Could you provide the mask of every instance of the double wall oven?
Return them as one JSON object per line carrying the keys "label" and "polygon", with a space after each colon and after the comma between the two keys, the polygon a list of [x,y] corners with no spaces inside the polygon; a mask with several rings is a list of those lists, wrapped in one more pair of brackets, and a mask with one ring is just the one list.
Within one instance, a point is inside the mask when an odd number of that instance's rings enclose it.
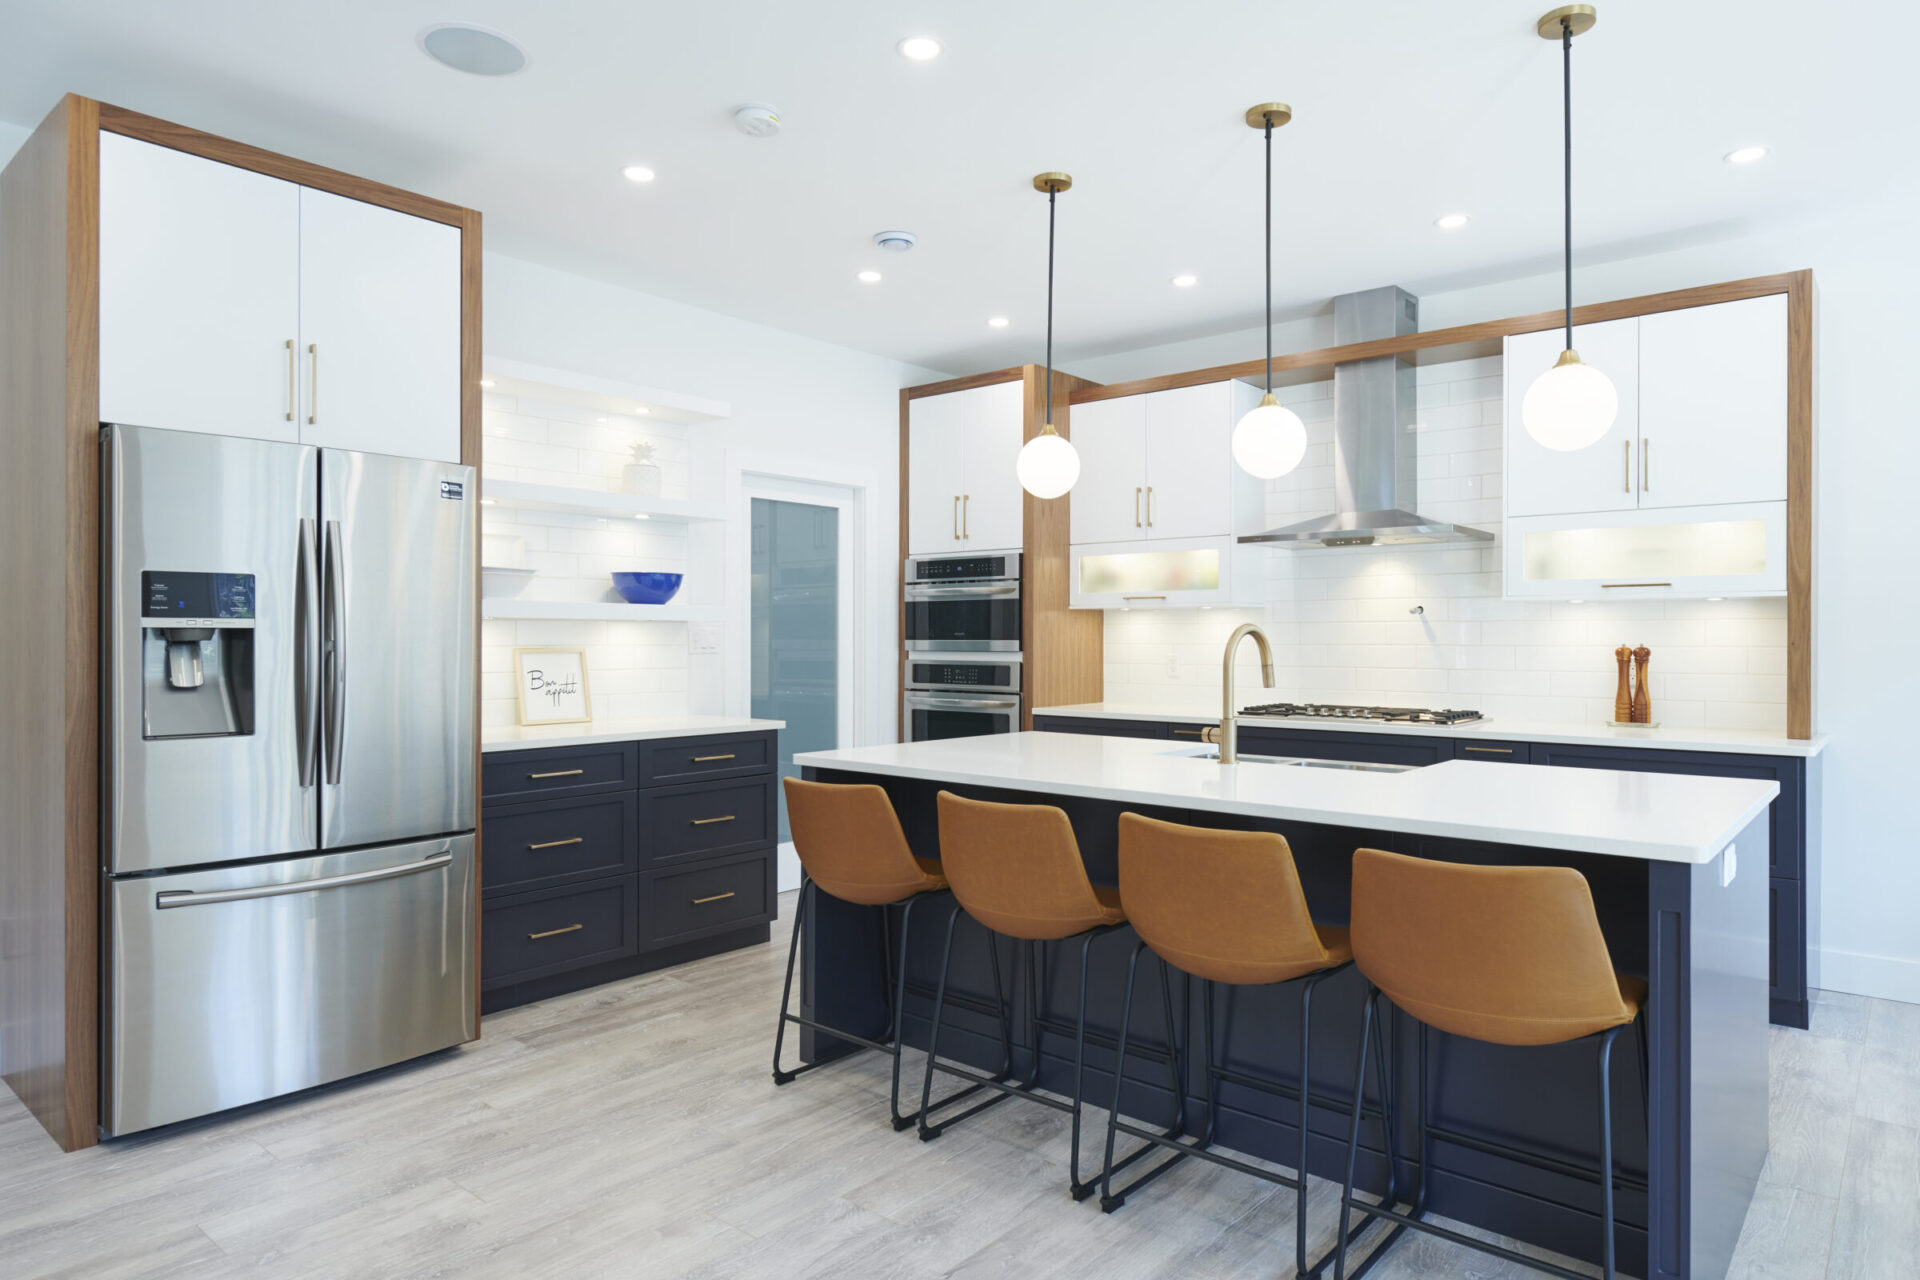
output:
{"label": "double wall oven", "polygon": [[1021,728],[1023,666],[1021,648],[1021,556],[1013,554],[918,557],[906,561],[904,590],[906,663],[904,689],[906,740],[917,741],[1017,732]]}

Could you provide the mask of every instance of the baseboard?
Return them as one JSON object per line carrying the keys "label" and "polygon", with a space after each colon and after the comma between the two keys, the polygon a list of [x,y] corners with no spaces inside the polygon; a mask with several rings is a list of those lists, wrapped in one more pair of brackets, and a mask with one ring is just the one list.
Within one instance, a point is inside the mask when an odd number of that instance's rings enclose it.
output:
{"label": "baseboard", "polygon": [[1886,956],[1824,948],[1818,954],[1819,987],[1826,990],[1869,996],[1920,1005],[1920,958]]}

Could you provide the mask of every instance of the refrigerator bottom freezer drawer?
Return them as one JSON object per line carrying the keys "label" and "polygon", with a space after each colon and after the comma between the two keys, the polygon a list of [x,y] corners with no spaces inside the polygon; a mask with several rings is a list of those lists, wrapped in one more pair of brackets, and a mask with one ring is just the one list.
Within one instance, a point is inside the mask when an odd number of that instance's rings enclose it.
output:
{"label": "refrigerator bottom freezer drawer", "polygon": [[476,1024],[474,836],[464,835],[264,864],[106,882],[109,905],[108,1005],[103,1090],[104,1126],[112,1136],[130,1133],[301,1090],[468,1041]]}

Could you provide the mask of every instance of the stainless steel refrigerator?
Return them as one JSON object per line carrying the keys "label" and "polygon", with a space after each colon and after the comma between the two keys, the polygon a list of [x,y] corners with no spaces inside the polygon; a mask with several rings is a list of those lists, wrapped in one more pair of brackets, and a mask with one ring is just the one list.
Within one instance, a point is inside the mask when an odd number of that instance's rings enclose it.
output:
{"label": "stainless steel refrigerator", "polygon": [[476,728],[475,499],[471,467],[171,430],[110,425],[103,433],[103,976],[103,1127],[118,1136],[310,1087],[463,1042],[477,1034],[475,931]]}

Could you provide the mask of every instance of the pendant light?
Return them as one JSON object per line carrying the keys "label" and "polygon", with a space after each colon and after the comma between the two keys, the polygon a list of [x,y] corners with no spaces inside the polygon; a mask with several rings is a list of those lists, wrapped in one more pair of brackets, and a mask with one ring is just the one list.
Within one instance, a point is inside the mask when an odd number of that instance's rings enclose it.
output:
{"label": "pendant light", "polygon": [[1271,479],[1292,471],[1303,459],[1308,441],[1303,421],[1293,411],[1277,402],[1272,390],[1272,147],[1274,129],[1291,121],[1291,107],[1281,103],[1264,103],[1249,109],[1245,117],[1248,126],[1264,130],[1266,157],[1265,207],[1266,267],[1266,364],[1265,393],[1258,405],[1240,418],[1231,435],[1231,450],[1236,463],[1255,478]]}
{"label": "pendant light", "polygon": [[1560,40],[1563,57],[1563,95],[1565,348],[1554,366],[1537,377],[1529,386],[1522,403],[1522,422],[1529,435],[1545,448],[1571,452],[1592,445],[1607,435],[1618,414],[1618,395],[1607,375],[1583,362],[1573,346],[1571,283],[1572,203],[1571,48],[1573,37],[1592,29],[1598,17],[1592,5],[1576,4],[1555,9],[1538,20],[1537,31],[1542,38]]}
{"label": "pendant light", "polygon": [[1041,432],[1023,445],[1015,468],[1022,487],[1036,498],[1051,499],[1065,495],[1077,480],[1081,467],[1077,452],[1067,439],[1058,435],[1052,422],[1053,392],[1053,374],[1052,363],[1055,200],[1057,194],[1070,188],[1073,179],[1065,173],[1050,172],[1035,175],[1033,187],[1048,194],[1049,212],[1046,361],[1046,415]]}

